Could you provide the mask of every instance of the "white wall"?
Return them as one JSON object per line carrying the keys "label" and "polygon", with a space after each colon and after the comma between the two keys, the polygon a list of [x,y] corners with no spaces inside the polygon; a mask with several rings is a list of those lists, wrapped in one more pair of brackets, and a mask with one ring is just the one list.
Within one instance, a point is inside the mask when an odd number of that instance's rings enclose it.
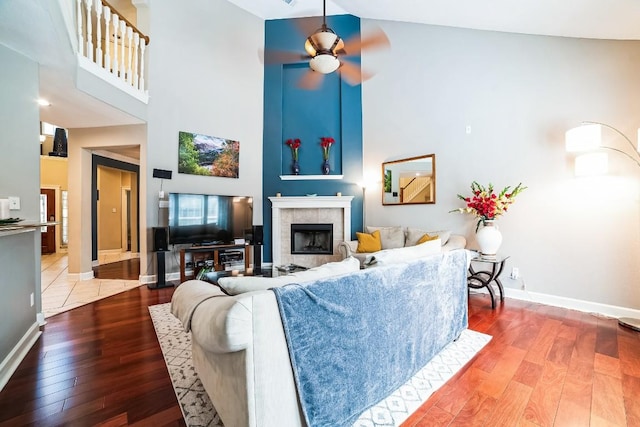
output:
{"label": "white wall", "polygon": [[[640,246],[639,170],[631,161],[611,154],[612,170],[608,176],[592,179],[578,179],[573,176],[572,156],[564,151],[564,132],[584,120],[602,121],[618,128],[634,139],[640,122],[640,42],[603,41],[521,35],[389,22],[374,22],[383,28],[391,40],[391,49],[381,54],[363,56],[363,65],[379,72],[363,86],[364,173],[379,181],[381,162],[435,152],[437,169],[437,203],[433,205],[403,206],[381,206],[380,185],[367,190],[367,223],[371,225],[404,225],[432,229],[451,229],[466,236],[473,247],[474,218],[447,212],[463,206],[456,193],[469,194],[469,184],[474,180],[501,188],[522,182],[529,187],[499,222],[504,239],[501,251],[511,256],[507,267],[518,266],[529,293],[538,293],[640,310]],[[618,148],[624,148],[622,139],[610,131],[603,134]],[[505,286],[519,290],[523,282],[506,279]],[[374,23],[365,21],[364,32]],[[471,126],[471,134],[465,134],[465,126]]]}
{"label": "white wall", "polygon": [[[15,196],[20,198],[20,210],[11,210],[11,216],[35,222],[39,220],[39,131],[38,127],[39,113],[36,102],[38,95],[38,64],[0,44],[0,122],[0,198]],[[0,232],[0,268],[2,272],[0,283],[2,294],[0,301],[0,390],[38,335],[38,326],[35,313],[41,311],[40,252],[40,231],[33,230],[26,233],[11,235],[11,232]],[[32,294],[35,300],[34,307],[29,303]]]}
{"label": "white wall", "polygon": [[[146,161],[141,163],[141,188],[146,190],[141,192],[141,254],[147,252],[151,246],[151,227],[167,225],[159,223],[158,197],[162,180],[151,177],[153,168],[173,170],[172,180],[163,180],[163,191],[168,192],[187,192],[254,196],[254,222],[262,224],[262,191],[263,67],[257,52],[264,46],[264,21],[223,0],[195,0],[181,3],[179,8],[174,2],[155,2],[149,9],[149,71],[148,146],[141,154]],[[178,131],[186,131],[227,138],[240,141],[240,166],[238,179],[178,174]],[[153,268],[141,264],[141,274],[155,274]],[[169,265],[167,271],[177,271],[176,265]],[[170,255],[167,262],[174,261]]]}

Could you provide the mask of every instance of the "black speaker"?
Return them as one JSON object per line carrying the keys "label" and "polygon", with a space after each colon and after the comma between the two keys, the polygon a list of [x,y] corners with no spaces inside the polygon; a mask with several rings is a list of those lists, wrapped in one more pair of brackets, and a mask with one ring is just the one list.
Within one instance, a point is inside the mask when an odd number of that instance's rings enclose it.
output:
{"label": "black speaker", "polygon": [[171,179],[172,177],[172,172],[171,170],[167,170],[157,169],[153,168],[153,177],[156,178],[167,179]]}
{"label": "black speaker", "polygon": [[254,226],[253,227],[253,244],[256,245],[263,245],[263,226],[261,225],[256,225]]}
{"label": "black speaker", "polygon": [[253,248],[253,261],[254,275],[259,275],[262,273],[261,264],[262,246],[260,245],[254,245]]}
{"label": "black speaker", "polygon": [[167,228],[163,227],[153,227],[153,252],[167,251],[168,249]]}

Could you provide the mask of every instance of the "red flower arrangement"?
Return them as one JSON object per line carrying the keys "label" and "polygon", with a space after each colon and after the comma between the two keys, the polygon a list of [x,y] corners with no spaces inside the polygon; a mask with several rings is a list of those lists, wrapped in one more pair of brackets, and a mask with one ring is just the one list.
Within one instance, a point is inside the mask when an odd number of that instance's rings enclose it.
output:
{"label": "red flower arrangement", "polygon": [[510,186],[505,187],[498,195],[495,194],[493,185],[491,184],[486,188],[474,181],[471,185],[472,197],[468,197],[458,194],[457,197],[466,202],[466,207],[453,210],[449,212],[468,213],[474,214],[478,219],[477,227],[479,227],[480,223],[489,220],[495,220],[500,216],[507,212],[509,206],[513,203],[516,196],[526,188],[520,182],[512,191]]}
{"label": "red flower arrangement", "polygon": [[335,142],[334,138],[330,137],[321,137],[320,140],[321,140],[320,144],[323,149],[323,158],[325,161],[328,160],[331,146],[335,143]]}
{"label": "red flower arrangement", "polygon": [[298,150],[301,145],[301,142],[299,138],[294,138],[296,139],[290,139],[286,140],[285,144],[290,147],[292,154],[293,160],[297,162],[298,160]]}

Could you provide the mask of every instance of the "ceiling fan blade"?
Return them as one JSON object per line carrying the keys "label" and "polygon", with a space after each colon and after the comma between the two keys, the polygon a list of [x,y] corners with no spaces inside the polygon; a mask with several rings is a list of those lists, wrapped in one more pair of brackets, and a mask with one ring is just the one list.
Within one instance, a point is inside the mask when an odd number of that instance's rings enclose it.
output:
{"label": "ceiling fan blade", "polygon": [[270,50],[272,49],[265,50],[259,49],[259,56],[262,62],[266,65],[281,64],[294,63],[309,59],[308,55],[303,54],[296,52],[288,51]]}
{"label": "ceiling fan blade", "polygon": [[343,49],[337,53],[349,56],[347,55],[356,55],[361,51],[365,50],[389,47],[390,43],[386,33],[380,29],[379,29],[371,33],[360,37],[355,36],[346,41]]}
{"label": "ceiling fan blade", "polygon": [[360,64],[344,60],[341,60],[341,65],[339,69],[341,73],[341,77],[349,84],[353,86],[357,85],[371,78],[373,74],[366,71],[361,68]]}
{"label": "ceiling fan blade", "polygon": [[318,72],[312,71],[314,70],[309,69],[298,82],[298,87],[307,90],[313,90],[318,89],[323,79],[324,75]]}
{"label": "ceiling fan blade", "polygon": [[339,70],[340,70],[341,76],[347,83],[353,86],[359,84],[363,81],[362,71],[359,65],[354,63],[342,60]]}
{"label": "ceiling fan blade", "polygon": [[314,33],[322,27],[322,17],[316,16],[312,16],[310,17],[300,18],[294,20],[294,24],[303,35],[304,35],[305,39]]}

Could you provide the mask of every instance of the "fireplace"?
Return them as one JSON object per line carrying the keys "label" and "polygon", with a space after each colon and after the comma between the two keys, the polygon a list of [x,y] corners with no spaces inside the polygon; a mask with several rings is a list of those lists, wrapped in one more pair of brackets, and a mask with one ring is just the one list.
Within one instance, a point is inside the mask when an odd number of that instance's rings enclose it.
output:
{"label": "fireplace", "polygon": [[291,254],[306,254],[310,255],[327,254],[333,254],[333,224],[315,224],[305,223],[303,224],[291,224]]}
{"label": "fireplace", "polygon": [[[278,196],[269,198],[272,205],[272,242],[272,262],[274,266],[290,264],[296,264],[308,267],[313,267],[332,262],[339,261],[343,258],[337,250],[338,243],[347,240],[351,240],[351,203],[354,196],[316,196],[312,197],[306,196]],[[291,224],[332,224],[333,230],[332,246],[334,253],[316,254],[303,253],[299,254],[292,254]]]}

